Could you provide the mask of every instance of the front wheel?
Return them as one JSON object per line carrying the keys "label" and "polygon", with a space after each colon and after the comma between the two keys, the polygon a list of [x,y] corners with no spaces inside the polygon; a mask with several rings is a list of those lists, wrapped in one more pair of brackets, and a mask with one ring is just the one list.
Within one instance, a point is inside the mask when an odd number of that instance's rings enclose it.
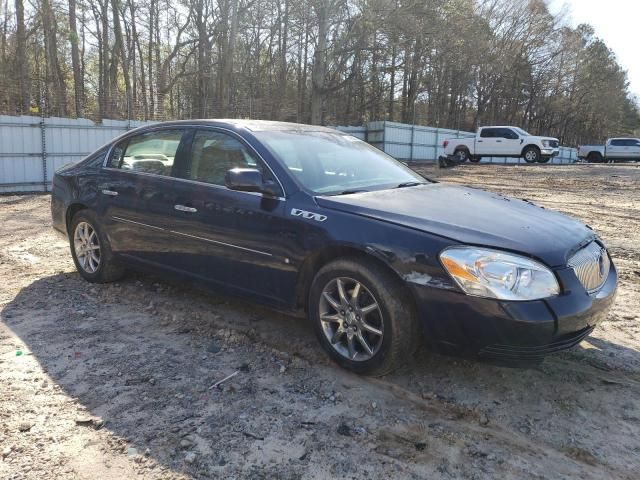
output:
{"label": "front wheel", "polygon": [[540,151],[537,147],[533,146],[529,146],[524,149],[523,153],[523,157],[527,163],[536,163],[540,160],[541,156]]}
{"label": "front wheel", "polygon": [[324,266],[314,278],[309,297],[309,315],[321,346],[341,366],[360,374],[383,375],[400,367],[415,351],[419,337],[419,329],[408,293],[397,279],[375,263],[367,260],[340,259]]}
{"label": "front wheel", "polygon": [[110,247],[107,239],[101,231],[95,215],[88,210],[82,210],[74,215],[70,227],[70,246],[73,259],[77,270],[84,279],[93,283],[103,283],[115,281],[121,278],[124,273],[123,267],[114,262]]}

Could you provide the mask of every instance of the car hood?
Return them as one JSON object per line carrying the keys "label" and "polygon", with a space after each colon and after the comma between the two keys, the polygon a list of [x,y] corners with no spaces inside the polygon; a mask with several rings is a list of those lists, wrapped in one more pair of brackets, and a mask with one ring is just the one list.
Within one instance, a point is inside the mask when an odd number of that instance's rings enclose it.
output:
{"label": "car hood", "polygon": [[543,140],[559,142],[559,139],[551,137],[533,136],[529,137],[528,136],[529,141],[543,141]]}
{"label": "car hood", "polygon": [[588,240],[595,237],[592,230],[580,222],[559,213],[547,210],[524,200],[510,198],[477,189],[440,183],[388,190],[367,192],[338,196],[324,196],[315,198],[319,205],[323,207],[401,225],[455,240],[461,243],[485,246],[519,252],[539,259],[552,267],[566,265],[569,255]]}

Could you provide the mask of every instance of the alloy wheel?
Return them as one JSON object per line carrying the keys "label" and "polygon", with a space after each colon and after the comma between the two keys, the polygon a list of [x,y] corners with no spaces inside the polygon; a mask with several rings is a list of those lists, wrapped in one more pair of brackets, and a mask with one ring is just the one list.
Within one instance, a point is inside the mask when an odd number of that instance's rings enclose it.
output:
{"label": "alloy wheel", "polygon": [[82,269],[88,273],[95,273],[98,269],[100,265],[101,255],[101,251],[99,239],[96,231],[88,222],[79,222],[76,227],[74,233],[74,249],[78,262]]}
{"label": "alloy wheel", "polygon": [[346,277],[338,277],[327,283],[322,292],[319,304],[319,315],[323,332],[333,349],[345,358],[354,361],[365,361],[371,359],[379,350],[382,345],[384,330],[382,312],[378,302],[371,292],[359,281]]}

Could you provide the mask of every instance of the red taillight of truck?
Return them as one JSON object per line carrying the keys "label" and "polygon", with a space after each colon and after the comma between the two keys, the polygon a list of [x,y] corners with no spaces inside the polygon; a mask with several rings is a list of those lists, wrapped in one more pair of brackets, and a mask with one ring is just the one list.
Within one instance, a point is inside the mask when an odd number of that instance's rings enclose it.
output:
{"label": "red taillight of truck", "polygon": [[444,149],[445,148],[448,146],[449,142],[448,140],[444,140],[443,145]]}

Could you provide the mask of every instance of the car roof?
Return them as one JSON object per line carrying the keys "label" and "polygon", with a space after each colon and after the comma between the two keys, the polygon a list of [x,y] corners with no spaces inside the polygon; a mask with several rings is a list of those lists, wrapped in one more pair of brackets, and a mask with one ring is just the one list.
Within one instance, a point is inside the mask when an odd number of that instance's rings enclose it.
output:
{"label": "car roof", "polygon": [[487,125],[489,126],[485,126],[479,127],[483,129],[486,128],[510,128],[508,129],[516,128],[521,129],[521,127],[514,126],[500,125]]}
{"label": "car roof", "polygon": [[238,128],[242,128],[253,132],[266,131],[308,131],[332,133],[343,133],[331,128],[327,127],[289,122],[261,120],[237,119],[196,119],[192,120],[183,120],[157,123],[153,126],[164,125],[181,125],[185,124],[194,125],[203,125],[222,126]]}

